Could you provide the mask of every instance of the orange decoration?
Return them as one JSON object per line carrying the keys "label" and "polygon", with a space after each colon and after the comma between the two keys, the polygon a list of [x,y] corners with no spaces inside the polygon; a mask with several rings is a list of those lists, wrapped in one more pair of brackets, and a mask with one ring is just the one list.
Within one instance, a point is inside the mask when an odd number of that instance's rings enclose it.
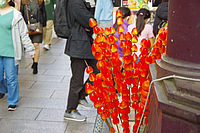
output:
{"label": "orange decoration", "polygon": [[93,72],[93,68],[91,66],[87,66],[86,71],[87,74],[89,74]]}
{"label": "orange decoration", "polygon": [[106,36],[110,35],[111,31],[110,33],[110,28],[106,27],[104,31],[105,35],[108,35]]}
{"label": "orange decoration", "polygon": [[95,80],[96,76],[95,74],[91,73],[89,75],[89,80],[92,82]]}
{"label": "orange decoration", "polygon": [[118,33],[123,33],[124,31],[124,27],[121,25],[119,25],[118,29]]}
{"label": "orange decoration", "polygon": [[121,41],[125,40],[125,36],[124,33],[120,33],[119,38],[120,42]]}
{"label": "orange decoration", "polygon": [[132,39],[132,35],[128,32],[126,32],[125,34],[125,38],[128,42],[129,41]]}
{"label": "orange decoration", "polygon": [[90,28],[91,26],[92,28],[96,26],[97,24],[97,22],[92,18],[90,18],[89,21]]}
{"label": "orange decoration", "polygon": [[138,30],[135,28],[133,28],[131,33],[133,34],[131,35],[137,35],[138,34]]}
{"label": "orange decoration", "polygon": [[110,27],[110,34],[114,34],[116,32],[114,27]]}
{"label": "orange decoration", "polygon": [[122,17],[123,15],[121,11],[119,10],[117,10],[116,13],[116,17]]}
{"label": "orange decoration", "polygon": [[142,87],[145,91],[149,91],[150,83],[150,82],[151,81],[147,80],[143,82]]}
{"label": "orange decoration", "polygon": [[124,24],[124,21],[122,17],[118,17],[117,20],[117,25],[121,25]]}
{"label": "orange decoration", "polygon": [[136,35],[133,35],[131,42],[133,43],[137,43],[138,41],[138,39]]}

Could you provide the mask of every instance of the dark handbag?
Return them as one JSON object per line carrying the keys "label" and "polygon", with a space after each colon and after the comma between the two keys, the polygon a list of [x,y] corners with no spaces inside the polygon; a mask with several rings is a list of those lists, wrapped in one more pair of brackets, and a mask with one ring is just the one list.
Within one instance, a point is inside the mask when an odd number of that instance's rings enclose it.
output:
{"label": "dark handbag", "polygon": [[29,35],[33,35],[42,34],[43,30],[42,32],[42,26],[39,22],[30,24],[29,17],[29,15],[28,10],[26,5],[27,18],[28,22],[27,28],[28,26],[28,31]]}

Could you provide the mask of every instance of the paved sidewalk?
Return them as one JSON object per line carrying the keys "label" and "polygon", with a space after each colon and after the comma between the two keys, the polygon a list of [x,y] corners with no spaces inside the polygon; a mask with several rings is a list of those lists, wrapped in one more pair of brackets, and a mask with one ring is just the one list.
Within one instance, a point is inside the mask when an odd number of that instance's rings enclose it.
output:
{"label": "paved sidewalk", "polygon": [[[81,107],[78,107],[78,111],[88,117],[86,122],[77,122],[65,120],[63,118],[64,112],[66,107],[68,91],[69,87],[69,83],[71,75],[70,64],[70,60],[68,56],[64,54],[65,40],[54,38],[52,42],[51,48],[49,51],[45,51],[41,46],[41,55],[39,61],[39,73],[33,76],[31,67],[32,63],[32,59],[30,58],[29,54],[25,54],[25,56],[19,66],[19,71],[18,80],[19,78],[20,91],[19,106],[16,111],[12,112],[7,111],[8,104],[7,101],[7,94],[5,99],[0,101],[0,133],[92,133],[95,121],[96,115],[96,109],[85,109]],[[87,75],[84,77],[87,78]]]}

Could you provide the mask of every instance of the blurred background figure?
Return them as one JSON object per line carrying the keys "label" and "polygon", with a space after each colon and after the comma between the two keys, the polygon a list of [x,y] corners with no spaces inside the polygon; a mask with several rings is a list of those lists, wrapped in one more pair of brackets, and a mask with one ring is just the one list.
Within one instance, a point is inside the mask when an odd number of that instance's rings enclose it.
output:
{"label": "blurred background figure", "polygon": [[161,29],[162,22],[165,23],[168,19],[168,0],[162,0],[162,2],[158,7],[156,11],[156,13],[153,25],[153,31],[155,37],[158,33],[160,27]]}
{"label": "blurred background figure", "polygon": [[148,24],[148,22],[150,19],[150,11],[148,9],[142,8],[137,12],[136,17],[137,15],[136,22],[136,23],[129,25],[128,30],[131,34],[132,29],[136,27],[138,31],[138,44],[137,42],[138,52],[135,53],[138,55],[139,58],[140,52],[139,50],[141,46],[140,44],[141,40],[145,38],[145,39],[149,39],[151,41],[151,45],[153,45],[155,38],[154,39],[153,29],[152,25]]}
{"label": "blurred background figure", "polygon": [[[24,18],[26,23],[28,24],[28,19],[29,17],[30,19],[30,24],[38,22],[44,27],[46,27],[46,14],[44,0],[22,0],[21,3],[20,12],[21,10],[22,15]],[[38,72],[38,64],[40,53],[39,43],[42,43],[43,36],[42,32],[41,34],[31,35],[29,35],[35,47],[35,57],[34,57],[32,66],[31,66],[33,70],[33,74],[37,74]],[[27,11],[28,13],[28,17],[27,16]]]}
{"label": "blurred background figure", "polygon": [[112,12],[113,8],[113,5],[112,0],[97,0],[96,3],[94,18],[97,20],[97,24],[99,25],[96,25],[105,29],[105,27],[110,27],[112,26],[113,18]]}
{"label": "blurred background figure", "polygon": [[47,19],[46,27],[43,28],[43,42],[44,40],[43,44],[44,44],[43,48],[47,50],[51,49],[50,48],[52,36],[53,26],[53,16],[54,8],[54,4],[56,4],[56,0],[46,0],[45,5],[45,7]]}
{"label": "blurred background figure", "polygon": [[[158,5],[162,3],[162,0],[152,0],[152,5],[153,7],[157,7]],[[149,1],[150,1],[151,0],[149,0]]]}
{"label": "blurred background figure", "polygon": [[13,1],[17,4],[17,8],[16,9],[20,11],[21,0],[15,0]]}
{"label": "blurred background figure", "polygon": [[90,12],[94,15],[95,10],[96,2],[95,0],[85,0],[86,4],[86,6]]}
{"label": "blurred background figure", "polygon": [[[32,44],[30,39],[28,33],[27,27],[21,14],[19,11],[12,7],[16,4],[11,0],[1,0],[0,3],[0,41],[0,93],[0,100],[4,97],[7,92],[8,94],[8,98],[7,98],[9,106],[8,107],[8,111],[15,111],[18,104],[19,92],[19,86],[17,74],[18,74],[18,66],[21,59],[24,54],[24,48],[26,48],[26,50],[31,56],[33,58],[35,53],[33,44]],[[5,73],[6,81],[4,78],[4,72]]]}
{"label": "blurred background figure", "polygon": [[[131,14],[131,12],[129,8],[127,7],[119,7],[118,11],[119,10],[122,12],[123,16],[122,17],[124,20],[124,24],[121,25],[124,27],[124,33],[123,31],[124,35],[127,31],[128,33],[128,27],[130,24],[128,22],[129,17]],[[116,43],[118,46],[118,51],[120,55],[120,57],[124,57],[123,56],[122,48],[120,46],[119,36],[120,34],[117,29],[118,29],[119,25],[117,25],[117,18],[115,22],[112,26],[115,28],[115,32],[116,31],[114,35],[119,39],[116,41]]]}

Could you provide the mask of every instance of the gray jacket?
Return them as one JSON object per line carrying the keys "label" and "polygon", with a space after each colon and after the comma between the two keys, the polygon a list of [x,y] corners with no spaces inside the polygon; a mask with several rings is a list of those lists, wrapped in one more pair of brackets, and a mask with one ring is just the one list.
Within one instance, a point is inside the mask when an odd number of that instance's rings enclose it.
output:
{"label": "gray jacket", "polygon": [[[70,57],[82,59],[95,59],[93,55],[92,56],[92,51],[91,47],[93,42],[92,36],[92,32],[93,30],[89,25],[89,19],[94,17],[93,16],[88,10],[85,4],[84,0],[70,0],[68,1],[67,10],[67,15],[68,25],[70,29],[71,27],[71,34],[67,40],[66,46],[65,49],[65,54],[69,55]],[[84,29],[86,28],[90,30],[89,32],[88,32]]]}
{"label": "gray jacket", "polygon": [[18,65],[24,54],[24,47],[28,53],[29,52],[30,55],[34,55],[35,53],[34,48],[35,50],[34,46],[31,41],[29,37],[27,26],[21,14],[21,12],[20,12],[14,8],[13,7],[14,13],[14,15],[12,23],[12,36],[13,40],[15,61],[15,65]]}

